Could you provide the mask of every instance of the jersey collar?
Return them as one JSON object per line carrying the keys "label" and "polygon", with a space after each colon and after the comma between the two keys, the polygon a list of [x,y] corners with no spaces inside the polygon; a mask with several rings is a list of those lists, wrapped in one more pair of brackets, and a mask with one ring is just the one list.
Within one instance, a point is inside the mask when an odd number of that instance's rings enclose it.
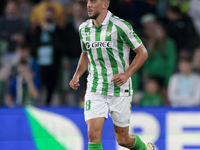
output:
{"label": "jersey collar", "polygon": [[[103,22],[102,25],[107,25],[109,22],[110,18],[112,15],[112,13],[108,10],[106,17]],[[91,18],[88,26],[88,27],[92,27],[93,25],[92,19]]]}

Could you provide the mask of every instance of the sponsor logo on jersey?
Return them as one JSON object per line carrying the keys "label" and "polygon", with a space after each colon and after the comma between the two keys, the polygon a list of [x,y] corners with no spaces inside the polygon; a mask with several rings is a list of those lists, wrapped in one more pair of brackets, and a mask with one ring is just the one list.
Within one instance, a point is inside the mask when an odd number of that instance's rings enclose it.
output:
{"label": "sponsor logo on jersey", "polygon": [[113,42],[109,41],[103,41],[105,42],[98,41],[100,42],[86,42],[86,47],[87,49],[94,48],[112,48],[113,46]]}

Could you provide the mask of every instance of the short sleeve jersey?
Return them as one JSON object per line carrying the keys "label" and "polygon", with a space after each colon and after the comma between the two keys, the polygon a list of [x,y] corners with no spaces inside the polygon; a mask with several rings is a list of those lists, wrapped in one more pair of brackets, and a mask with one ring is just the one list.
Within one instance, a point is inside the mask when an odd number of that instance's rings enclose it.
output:
{"label": "short sleeve jersey", "polygon": [[79,30],[80,39],[82,48],[82,50],[87,52],[87,55],[89,59],[89,64],[88,68],[89,74],[87,80],[87,92],[92,92],[104,95],[117,96],[131,96],[133,92],[132,89],[132,83],[130,77],[125,84],[119,87],[115,82],[111,82],[112,77],[116,74],[125,72],[129,66],[129,60],[130,48],[134,50],[142,44],[140,39],[133,30],[131,25],[122,19],[121,19],[114,15],[109,11],[108,12],[106,17],[103,22],[98,28],[94,26],[91,19],[88,20],[80,25]]}

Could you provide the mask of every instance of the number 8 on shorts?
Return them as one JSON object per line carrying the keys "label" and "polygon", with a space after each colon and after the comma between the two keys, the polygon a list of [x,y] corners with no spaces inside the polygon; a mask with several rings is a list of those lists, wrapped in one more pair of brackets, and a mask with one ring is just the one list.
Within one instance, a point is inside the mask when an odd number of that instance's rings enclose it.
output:
{"label": "number 8 on shorts", "polygon": [[87,111],[90,110],[91,106],[91,100],[89,100],[87,101],[86,102],[85,110]]}

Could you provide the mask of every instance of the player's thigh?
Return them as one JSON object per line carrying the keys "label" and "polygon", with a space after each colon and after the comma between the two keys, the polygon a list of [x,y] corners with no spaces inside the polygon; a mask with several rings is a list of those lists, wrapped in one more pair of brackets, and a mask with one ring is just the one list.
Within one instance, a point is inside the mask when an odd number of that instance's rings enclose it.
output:
{"label": "player's thigh", "polygon": [[114,125],[116,125],[116,126],[124,128],[124,127],[128,127],[130,122],[131,108],[132,96],[128,96],[130,97],[112,97],[109,104],[109,113],[111,118],[112,118]]}
{"label": "player's thigh", "polygon": [[85,120],[86,122],[91,119],[98,118],[106,118],[107,120],[108,116],[108,112],[109,108],[108,107],[108,103],[106,101],[106,96],[104,95],[99,95],[101,94],[98,95],[94,93],[86,93],[85,98],[84,110]]}
{"label": "player's thigh", "polygon": [[84,110],[85,120],[87,124],[88,128],[88,134],[89,142],[96,143],[101,142],[101,137],[103,126],[105,119],[107,119],[108,115],[108,104],[106,101],[106,97],[103,95],[98,95],[94,93],[86,93],[85,98],[85,103]]}

